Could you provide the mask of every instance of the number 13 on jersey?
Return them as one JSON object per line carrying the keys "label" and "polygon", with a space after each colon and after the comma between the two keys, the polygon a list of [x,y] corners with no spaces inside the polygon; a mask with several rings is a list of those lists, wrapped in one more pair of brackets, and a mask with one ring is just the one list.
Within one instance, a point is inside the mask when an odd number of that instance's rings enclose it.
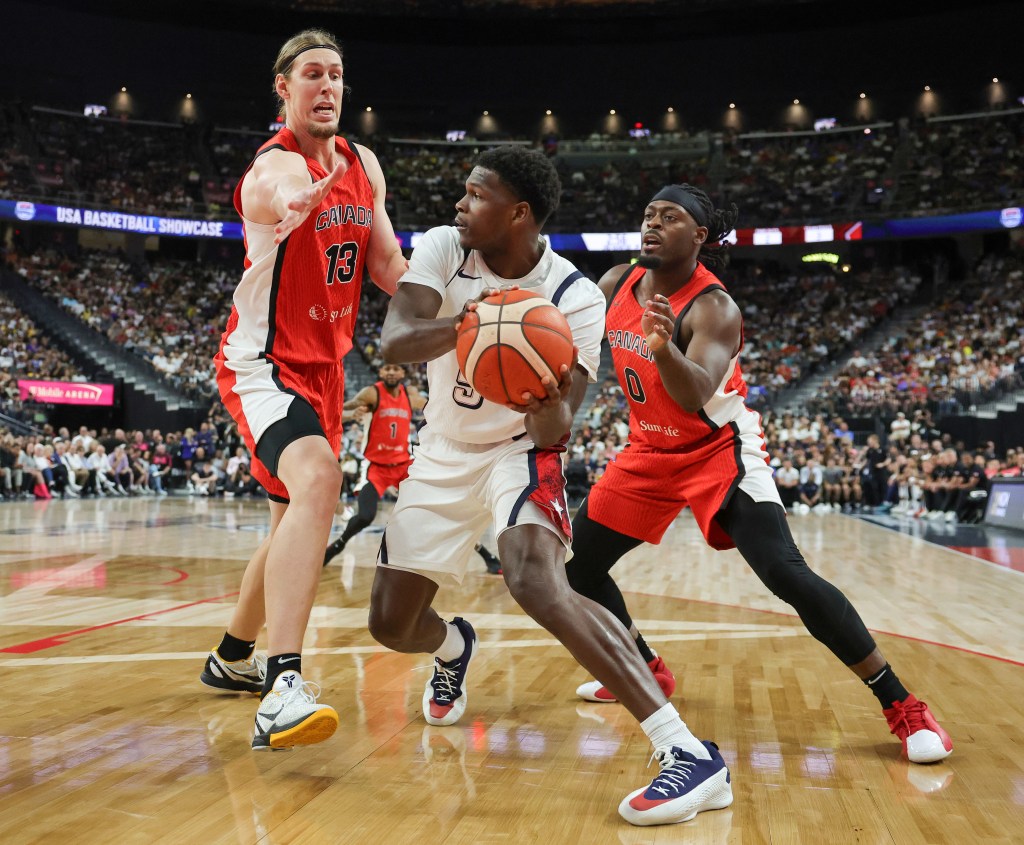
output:
{"label": "number 13 on jersey", "polygon": [[354,242],[348,242],[341,244],[334,244],[326,250],[325,255],[330,259],[325,281],[327,285],[332,285],[335,281],[344,284],[352,281],[357,264],[358,244]]}

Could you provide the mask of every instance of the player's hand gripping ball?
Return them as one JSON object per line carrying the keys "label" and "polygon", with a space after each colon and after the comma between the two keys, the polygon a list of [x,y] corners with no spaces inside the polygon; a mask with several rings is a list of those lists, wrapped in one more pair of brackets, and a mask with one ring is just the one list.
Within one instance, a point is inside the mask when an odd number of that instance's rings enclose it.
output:
{"label": "player's hand gripping ball", "polygon": [[459,327],[456,350],[459,366],[471,386],[486,399],[501,404],[522,404],[522,394],[527,391],[540,400],[545,398],[548,392],[540,380],[547,375],[556,385],[561,379],[561,368],[572,364],[574,348],[571,330],[562,312],[548,300],[527,290],[504,290],[480,301],[475,309],[468,312]]}

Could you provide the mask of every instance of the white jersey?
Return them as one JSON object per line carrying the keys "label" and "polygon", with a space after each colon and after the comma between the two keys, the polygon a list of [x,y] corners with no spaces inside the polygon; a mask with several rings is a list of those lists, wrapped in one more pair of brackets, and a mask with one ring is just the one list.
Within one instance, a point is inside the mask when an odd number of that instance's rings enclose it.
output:
{"label": "white jersey", "polygon": [[[522,279],[504,279],[492,272],[477,251],[463,249],[455,227],[443,226],[429,230],[415,248],[408,271],[398,283],[426,285],[444,297],[436,318],[455,318],[468,300],[477,299],[484,289],[513,285],[536,293],[552,301],[566,317],[579,353],[579,365],[587,372],[589,381],[596,381],[604,326],[605,298],[599,288],[571,263],[546,247],[539,263]],[[454,350],[427,363],[429,401],[424,410],[426,423],[430,430],[452,440],[476,444],[494,444],[525,434],[524,415],[484,399],[474,391],[460,371]]]}

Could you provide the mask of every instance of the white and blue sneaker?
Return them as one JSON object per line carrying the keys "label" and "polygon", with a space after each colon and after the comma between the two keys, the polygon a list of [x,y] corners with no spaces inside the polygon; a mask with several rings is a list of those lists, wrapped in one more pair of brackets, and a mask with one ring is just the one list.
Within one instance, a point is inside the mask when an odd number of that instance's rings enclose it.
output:
{"label": "white and blue sneaker", "polygon": [[265,656],[254,653],[251,658],[235,661],[225,661],[215,648],[210,652],[200,677],[200,682],[209,687],[226,692],[248,692],[258,694],[262,692],[266,675],[267,660]]}
{"label": "white and blue sneaker", "polygon": [[425,687],[422,704],[425,719],[429,725],[442,726],[452,725],[457,722],[465,712],[468,700],[465,687],[469,664],[476,651],[477,639],[474,629],[468,622],[457,616],[451,622],[460,630],[466,644],[462,656],[448,663],[436,658],[434,672]]}
{"label": "white and blue sneaker", "polygon": [[626,821],[639,826],[672,824],[689,821],[702,811],[720,809],[730,806],[733,800],[730,774],[716,744],[704,740],[703,744],[712,756],[710,760],[699,759],[677,747],[658,747],[654,753],[660,763],[661,771],[651,784],[628,795],[619,805],[619,813]]}
{"label": "white and blue sneaker", "polygon": [[315,703],[321,691],[318,685],[304,681],[298,672],[290,671],[278,676],[271,691],[264,697],[257,711],[252,746],[253,750],[268,750],[285,749],[298,745],[314,744],[328,739],[336,730],[339,720],[338,713],[328,705]]}

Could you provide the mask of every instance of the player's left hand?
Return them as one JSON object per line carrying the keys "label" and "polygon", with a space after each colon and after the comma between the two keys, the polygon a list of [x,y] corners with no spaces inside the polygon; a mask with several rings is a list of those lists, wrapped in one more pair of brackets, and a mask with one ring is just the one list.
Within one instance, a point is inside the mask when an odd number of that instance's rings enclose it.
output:
{"label": "player's left hand", "polygon": [[573,380],[573,374],[578,362],[578,348],[573,346],[573,357],[569,366],[563,365],[558,383],[546,375],[541,382],[548,394],[541,399],[528,392],[522,393],[522,404],[508,403],[504,406],[516,412],[527,414],[537,414],[553,408],[560,408],[564,397],[570,392]]}
{"label": "player's left hand", "polygon": [[287,212],[280,222],[274,228],[274,243],[279,244],[304,222],[312,211],[317,208],[335,184],[343,178],[348,169],[347,161],[342,159],[326,177],[301,190],[294,193],[287,204]]}
{"label": "player's left hand", "polygon": [[653,300],[647,300],[641,320],[641,329],[645,336],[649,349],[653,352],[658,351],[669,343],[674,329],[676,317],[672,310],[668,299],[660,294],[656,294]]}

